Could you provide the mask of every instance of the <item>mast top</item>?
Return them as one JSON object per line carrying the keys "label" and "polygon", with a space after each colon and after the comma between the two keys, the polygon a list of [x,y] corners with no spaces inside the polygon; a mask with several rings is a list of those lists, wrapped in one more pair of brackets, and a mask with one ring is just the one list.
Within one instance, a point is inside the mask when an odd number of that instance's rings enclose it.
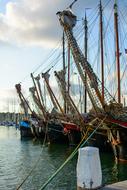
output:
{"label": "mast top", "polygon": [[114,13],[117,14],[117,0],[114,0]]}
{"label": "mast top", "polygon": [[87,21],[87,17],[86,12],[85,10],[85,21]]}
{"label": "mast top", "polygon": [[44,78],[49,81],[50,76],[49,72],[44,72],[46,73],[42,73],[42,78]]}
{"label": "mast top", "polygon": [[71,9],[67,9],[60,12],[55,13],[59,16],[60,24],[64,27],[69,28],[67,29],[72,29],[76,24],[77,17],[72,13]]}

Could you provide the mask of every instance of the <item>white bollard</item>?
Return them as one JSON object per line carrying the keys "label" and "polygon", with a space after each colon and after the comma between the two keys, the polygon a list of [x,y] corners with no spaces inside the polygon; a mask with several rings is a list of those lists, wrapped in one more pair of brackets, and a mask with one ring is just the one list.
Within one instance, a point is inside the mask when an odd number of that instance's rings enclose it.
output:
{"label": "white bollard", "polygon": [[79,150],[77,166],[77,188],[78,190],[91,189],[96,189],[100,187],[101,187],[102,183],[102,173],[99,154],[99,149],[94,147],[86,147],[84,148],[80,148]]}

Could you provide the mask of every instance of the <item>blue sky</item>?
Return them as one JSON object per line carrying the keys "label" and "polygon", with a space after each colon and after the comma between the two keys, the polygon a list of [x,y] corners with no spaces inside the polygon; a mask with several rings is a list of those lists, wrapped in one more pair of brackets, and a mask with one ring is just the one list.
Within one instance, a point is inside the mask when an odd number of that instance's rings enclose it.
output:
{"label": "blue sky", "polygon": [[3,12],[4,13],[6,8],[6,4],[10,1],[8,0],[0,0],[0,12]]}
{"label": "blue sky", "polygon": [[[15,84],[21,82],[25,77],[30,75],[30,73],[34,71],[36,67],[42,63],[45,68],[49,64],[43,60],[48,59],[48,55],[56,46],[56,44],[60,43],[62,35],[62,31],[56,16],[57,11],[65,9],[73,0],[14,0],[0,0],[0,111],[6,111],[7,106],[9,99],[12,100],[16,98],[16,95],[14,87]],[[80,19],[84,16],[85,8],[96,7],[100,1],[96,0],[78,0],[73,9],[75,13]],[[30,85],[30,77],[27,77],[23,84],[24,92]],[[103,4],[109,0],[102,0]]]}

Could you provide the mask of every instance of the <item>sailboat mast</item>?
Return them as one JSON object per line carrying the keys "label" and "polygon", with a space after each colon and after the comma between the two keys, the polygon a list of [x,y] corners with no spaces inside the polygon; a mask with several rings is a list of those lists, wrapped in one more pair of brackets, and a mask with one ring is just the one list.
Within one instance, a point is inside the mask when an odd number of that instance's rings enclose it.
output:
{"label": "sailboat mast", "polygon": [[35,81],[33,74],[31,72],[31,77],[36,91],[37,96],[41,109],[42,112],[45,119],[46,119],[47,116],[46,115],[45,110],[41,102],[39,94]]}
{"label": "sailboat mast", "polygon": [[102,5],[101,0],[100,1],[99,11],[100,13],[100,49],[101,55],[100,53],[101,63],[101,74],[102,88],[102,99],[104,102],[104,52],[103,37],[103,17],[102,13],[103,9],[102,11]]}
{"label": "sailboat mast", "polygon": [[[42,73],[42,78],[44,78],[44,81],[46,85],[48,92],[50,96],[50,98],[53,104],[54,108],[58,109],[57,108],[56,99],[53,97],[55,96],[49,84],[49,78],[50,76],[48,72],[44,73]],[[54,99],[55,99],[55,100],[54,101]]]}
{"label": "sailboat mast", "polygon": [[68,42],[68,93],[70,93],[70,44]]}
{"label": "sailboat mast", "polygon": [[[66,76],[65,78],[66,74],[66,70],[65,59],[65,35],[63,30],[63,63],[64,77],[64,81],[66,81]],[[66,99],[64,99],[64,112],[65,114],[67,110],[67,106]],[[65,88],[65,90],[66,90],[66,89]]]}
{"label": "sailboat mast", "polygon": [[[22,92],[21,91],[21,84],[19,83],[20,84],[16,84],[15,87],[19,96],[22,106],[23,104],[24,112],[26,112],[25,105],[26,104],[32,114],[33,112],[30,106],[29,105],[28,101],[26,100]],[[25,103],[25,104],[24,105],[24,103]],[[27,115],[27,114],[26,113],[26,115]]]}
{"label": "sailboat mast", "polygon": [[[68,42],[68,75],[67,79],[68,77],[67,82],[67,90],[69,95],[70,93],[70,44]],[[69,112],[69,108],[70,110],[68,103],[67,105],[67,113]]]}
{"label": "sailboat mast", "polygon": [[40,96],[40,100],[44,108],[44,100],[42,94],[40,82],[40,76],[38,75],[35,79],[37,83],[38,91],[38,92]]}
{"label": "sailboat mast", "polygon": [[[87,60],[88,46],[88,32],[87,19],[86,12],[85,14],[84,27],[85,32],[84,41],[85,56],[86,62]],[[84,92],[84,113],[88,112],[87,111],[87,92],[85,87]],[[85,72],[85,80],[87,80],[87,76]]]}
{"label": "sailboat mast", "polygon": [[59,109],[64,117],[66,117],[66,116],[62,108],[59,103],[59,102],[56,97],[52,89],[51,88],[50,83],[49,85],[49,81],[47,75],[49,73],[42,73],[42,77],[43,77],[47,86],[48,91],[50,95],[51,101],[52,101],[55,108],[59,108]]}
{"label": "sailboat mast", "polygon": [[121,103],[121,93],[120,78],[120,59],[119,44],[119,35],[118,20],[118,15],[117,4],[117,0],[115,0],[114,3],[114,24],[115,34],[116,48],[116,53],[115,51],[116,56],[116,60],[117,74],[117,78],[118,92],[118,103]]}

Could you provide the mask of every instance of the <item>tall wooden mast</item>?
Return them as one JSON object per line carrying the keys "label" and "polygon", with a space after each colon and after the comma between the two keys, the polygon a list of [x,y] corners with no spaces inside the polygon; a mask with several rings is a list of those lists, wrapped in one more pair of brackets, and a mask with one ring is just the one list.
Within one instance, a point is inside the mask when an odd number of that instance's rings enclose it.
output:
{"label": "tall wooden mast", "polygon": [[[67,89],[69,95],[70,93],[70,44],[68,42],[68,71],[67,84]],[[68,113],[70,109],[68,103],[67,106],[67,113]]]}
{"label": "tall wooden mast", "polygon": [[41,101],[37,87],[35,81],[33,74],[31,72],[31,77],[35,88],[38,101],[42,112],[45,119],[47,118],[46,112],[45,109],[42,104]]}
{"label": "tall wooden mast", "polygon": [[[63,63],[64,77],[64,81],[66,81],[66,71],[65,58],[65,39],[64,30],[63,33]],[[64,112],[65,114],[67,110],[67,106],[66,99],[64,99]],[[66,90],[66,89],[65,88],[65,90]]]}
{"label": "tall wooden mast", "polygon": [[[84,27],[85,32],[84,41],[85,56],[86,62],[87,60],[88,46],[88,32],[87,19],[86,12],[85,14]],[[84,92],[84,113],[88,112],[87,111],[87,92],[85,87]],[[85,80],[87,80],[87,75],[85,72]]]}
{"label": "tall wooden mast", "polygon": [[104,50],[103,45],[104,47],[103,42],[103,17],[102,13],[103,9],[102,11],[102,5],[101,0],[100,1],[99,11],[100,13],[100,52],[101,52],[100,56],[101,60],[101,75],[102,89],[102,99],[104,102]]}
{"label": "tall wooden mast", "polygon": [[68,86],[67,84],[68,88],[67,86],[68,90],[68,93],[70,93],[70,44],[68,42]]}
{"label": "tall wooden mast", "polygon": [[49,83],[49,77],[50,77],[49,73],[45,72],[47,73],[42,73],[42,78],[44,78],[47,88],[48,91],[52,102],[54,106],[57,110],[58,107],[64,117],[66,117],[66,116],[62,108],[59,103],[59,102],[56,97]]}
{"label": "tall wooden mast", "polygon": [[36,78],[35,76],[36,83],[37,81],[38,92],[40,96],[40,100],[43,106],[44,107],[45,107],[44,104],[44,100],[42,94],[40,82],[40,76],[39,74]]}
{"label": "tall wooden mast", "polygon": [[118,93],[118,103],[121,103],[121,93],[120,78],[120,59],[119,44],[119,35],[118,20],[118,15],[117,4],[117,0],[115,0],[114,3],[114,24],[115,34],[116,48],[116,53],[115,51],[116,59],[117,74],[117,79]]}
{"label": "tall wooden mast", "polygon": [[33,112],[30,106],[29,105],[28,101],[26,100],[22,92],[21,91],[21,84],[19,83],[20,84],[16,84],[15,87],[19,96],[21,103],[21,104],[23,107],[25,115],[26,117],[28,115],[25,104],[26,104],[32,114]]}

